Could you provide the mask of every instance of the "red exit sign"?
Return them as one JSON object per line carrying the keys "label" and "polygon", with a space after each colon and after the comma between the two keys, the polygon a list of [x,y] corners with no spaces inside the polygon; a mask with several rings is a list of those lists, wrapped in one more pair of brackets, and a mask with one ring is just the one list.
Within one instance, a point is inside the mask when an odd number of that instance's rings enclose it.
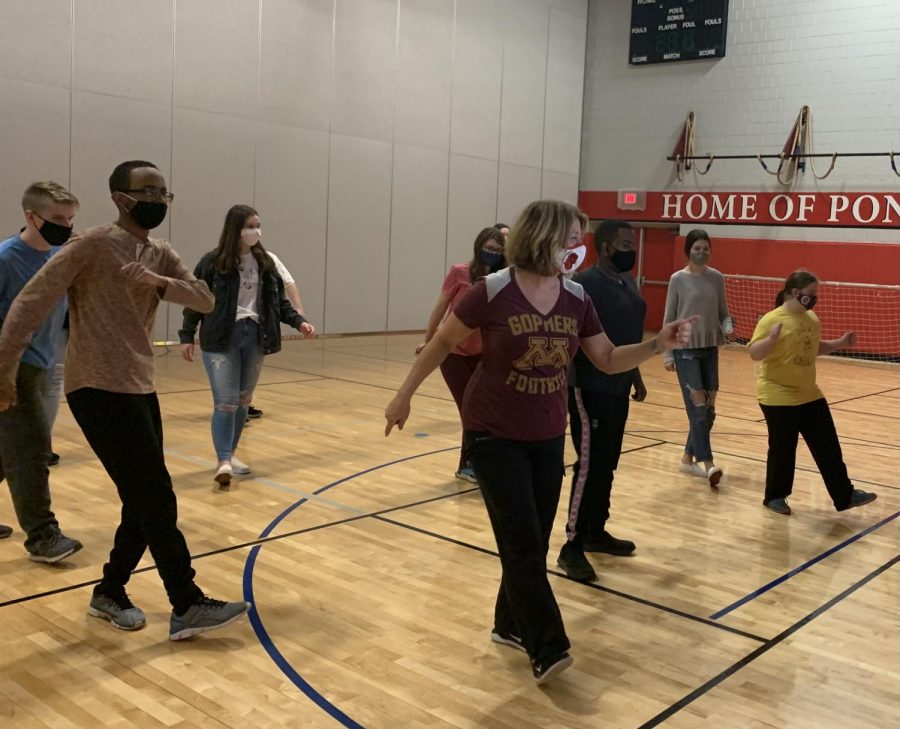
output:
{"label": "red exit sign", "polygon": [[646,206],[646,191],[636,190],[620,190],[618,193],[617,206],[619,210],[638,210],[643,211]]}

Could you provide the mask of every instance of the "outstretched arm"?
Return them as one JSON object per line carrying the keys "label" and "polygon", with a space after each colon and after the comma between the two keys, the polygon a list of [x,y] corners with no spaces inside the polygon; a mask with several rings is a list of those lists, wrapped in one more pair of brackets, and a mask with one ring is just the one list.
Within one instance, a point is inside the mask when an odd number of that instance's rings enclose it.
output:
{"label": "outstretched arm", "polygon": [[393,399],[385,411],[386,424],[385,435],[389,434],[395,425],[402,430],[409,416],[411,397],[422,383],[441,363],[456,346],[474,331],[463,324],[452,312],[448,318],[424,348],[414,362],[406,378]]}
{"label": "outstretched arm", "polygon": [[423,344],[417,346],[417,354],[421,352],[424,348],[432,339],[437,331],[450,303],[450,297],[442,291],[439,295],[429,316]]}
{"label": "outstretched arm", "polygon": [[852,331],[848,331],[843,336],[838,339],[832,340],[820,340],[817,356],[827,355],[844,348],[850,347],[854,345],[856,341],[856,334]]}
{"label": "outstretched arm", "polygon": [[654,338],[638,344],[615,346],[604,333],[581,339],[581,346],[585,353],[596,367],[608,375],[633,369],[654,354],[670,351],[675,348],[683,346],[689,341],[693,322],[697,320],[697,316],[682,320],[677,320],[666,324]]}

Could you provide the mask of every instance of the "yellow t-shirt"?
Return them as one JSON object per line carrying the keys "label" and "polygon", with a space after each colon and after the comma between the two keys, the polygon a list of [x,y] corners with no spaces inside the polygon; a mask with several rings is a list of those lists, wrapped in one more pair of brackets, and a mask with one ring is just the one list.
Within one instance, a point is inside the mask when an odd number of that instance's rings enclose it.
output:
{"label": "yellow t-shirt", "polygon": [[821,326],[817,317],[811,310],[796,314],[788,311],[782,306],[762,316],[757,324],[749,344],[754,343],[768,336],[773,326],[780,323],[782,328],[779,338],[769,355],[757,365],[757,397],[761,404],[779,406],[803,404],[822,398],[823,394],[816,384],[816,361],[821,335]]}

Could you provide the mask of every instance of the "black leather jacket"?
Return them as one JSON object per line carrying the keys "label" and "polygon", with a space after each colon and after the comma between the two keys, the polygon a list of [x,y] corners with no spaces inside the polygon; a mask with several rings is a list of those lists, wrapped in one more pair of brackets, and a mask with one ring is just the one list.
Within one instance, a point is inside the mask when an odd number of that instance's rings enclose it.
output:
{"label": "black leather jacket", "polygon": [[[229,350],[237,309],[237,301],[240,282],[238,271],[223,273],[217,270],[214,263],[216,253],[212,251],[204,255],[194,270],[194,275],[199,279],[206,282],[215,297],[215,306],[212,312],[205,315],[186,307],[183,313],[183,326],[179,333],[180,343],[187,344],[194,342],[197,326],[202,322],[200,329],[200,347],[205,352],[223,352]],[[283,282],[273,267],[269,270],[264,270],[260,266],[257,306],[259,317],[259,339],[264,355],[281,351],[280,322],[297,329],[307,320],[294,310],[290,302],[285,298]]]}

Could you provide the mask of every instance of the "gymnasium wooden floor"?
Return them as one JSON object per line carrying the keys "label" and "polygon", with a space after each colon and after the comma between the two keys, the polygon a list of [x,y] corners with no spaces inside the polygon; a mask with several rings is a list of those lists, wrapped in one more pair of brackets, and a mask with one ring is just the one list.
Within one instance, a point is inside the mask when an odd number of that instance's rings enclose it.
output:
{"label": "gymnasium wooden floor", "polygon": [[[255,473],[222,492],[214,488],[208,425],[210,396],[202,365],[183,363],[175,349],[157,359],[168,461],[179,494],[180,516],[203,588],[219,598],[253,597],[252,620],[186,643],[167,642],[168,603],[150,563],[130,581],[129,592],[149,616],[146,630],[122,633],[84,612],[110,544],[119,509],[114,489],[63,407],[54,442],[63,462],[51,475],[54,504],[64,530],[84,541],[85,550],[55,568],[26,561],[19,531],[0,544],[0,717],[3,727],[503,727],[727,727],[892,728],[900,726],[900,519],[900,372],[896,369],[820,360],[820,382],[832,405],[851,475],[859,486],[879,493],[874,505],[836,514],[805,447],[801,446],[791,518],[778,516],[762,508],[766,431],[753,395],[753,365],[740,349],[724,349],[714,448],[727,475],[718,493],[676,470],[687,424],[675,378],[658,359],[645,366],[648,402],[633,405],[614,491],[610,530],[639,544],[635,557],[594,557],[600,582],[589,586],[564,579],[554,564],[563,536],[563,504],[551,546],[550,575],[572,641],[575,666],[549,687],[535,687],[524,655],[488,640],[500,565],[478,490],[453,479],[460,433],[455,409],[439,375],[424,384],[406,431],[384,439],[382,410],[412,360],[416,334],[292,342],[268,360],[254,401],[266,414],[248,428],[240,455]],[[4,489],[0,522],[15,523]]]}

